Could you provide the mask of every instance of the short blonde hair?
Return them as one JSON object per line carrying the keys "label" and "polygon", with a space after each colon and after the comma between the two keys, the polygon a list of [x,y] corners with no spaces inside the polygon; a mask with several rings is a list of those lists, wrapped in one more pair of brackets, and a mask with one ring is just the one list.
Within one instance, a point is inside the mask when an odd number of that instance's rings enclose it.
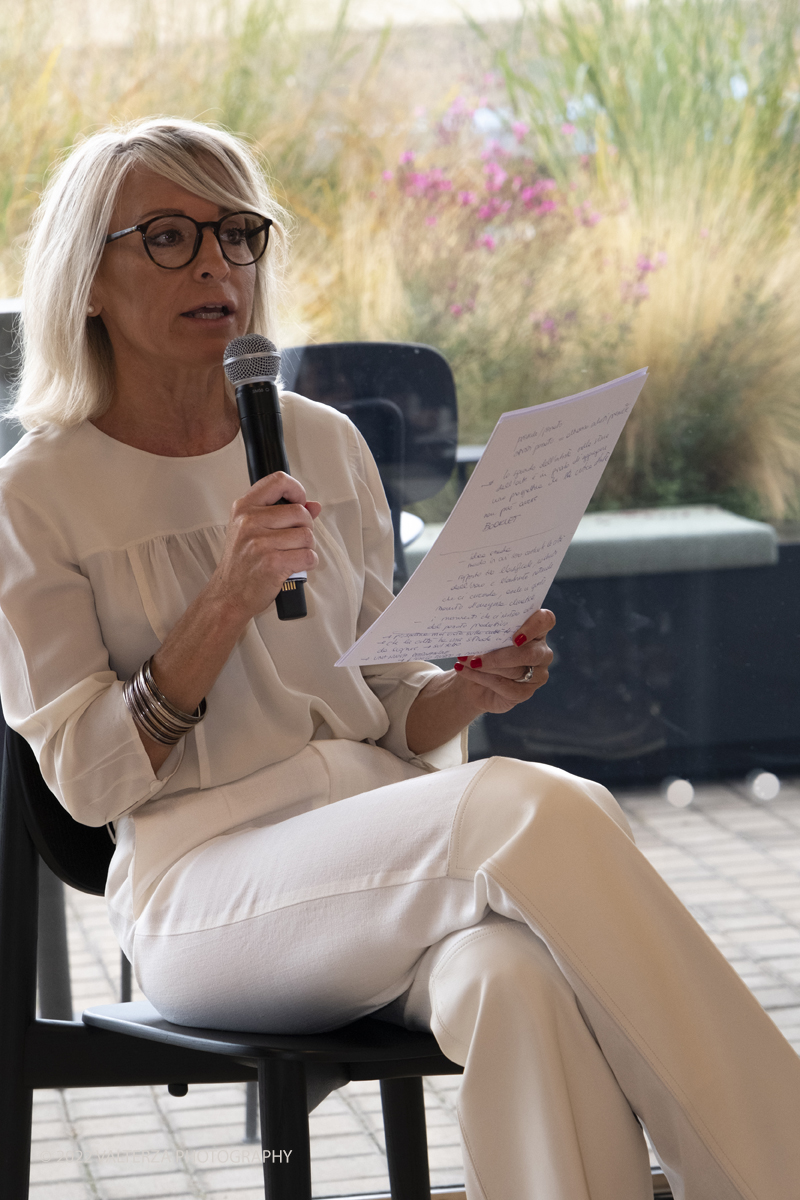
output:
{"label": "short blonde hair", "polygon": [[257,265],[253,310],[249,330],[270,335],[287,246],[287,216],[271,194],[256,156],[241,140],[220,129],[188,120],[155,118],[101,130],[73,147],[46,188],[32,225],[22,292],[22,367],[15,402],[9,413],[28,429],[49,423],[66,427],[103,414],[111,401],[114,378],[113,348],[101,320],[87,318],[88,301],[121,185],[131,168],[143,167],[230,211],[252,209],[272,218],[268,251]]}

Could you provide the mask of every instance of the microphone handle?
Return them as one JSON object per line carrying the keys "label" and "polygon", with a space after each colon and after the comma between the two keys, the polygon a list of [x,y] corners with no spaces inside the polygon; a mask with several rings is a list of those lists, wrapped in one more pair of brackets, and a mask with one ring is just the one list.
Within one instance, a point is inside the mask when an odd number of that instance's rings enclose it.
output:
{"label": "microphone handle", "polygon": [[[279,470],[290,474],[283,441],[283,431],[278,390],[272,381],[257,381],[238,385],[235,390],[236,400],[246,452],[250,484]],[[294,620],[307,615],[307,610],[304,589],[306,574],[300,573],[285,580],[276,598],[276,607],[279,620]],[[277,503],[289,503],[282,498]]]}

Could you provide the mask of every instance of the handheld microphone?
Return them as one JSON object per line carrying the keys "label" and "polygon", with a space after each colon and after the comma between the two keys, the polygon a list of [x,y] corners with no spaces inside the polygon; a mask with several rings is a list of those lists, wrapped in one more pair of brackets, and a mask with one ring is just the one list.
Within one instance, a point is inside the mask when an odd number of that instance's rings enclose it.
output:
{"label": "handheld microphone", "polygon": [[[276,471],[290,472],[285,452],[279,398],[275,381],[280,370],[280,354],[273,343],[261,335],[247,335],[232,340],[224,350],[223,365],[227,378],[234,387],[251,484]],[[307,575],[303,571],[285,580],[276,598],[277,613],[280,620],[293,620],[307,615],[304,587]],[[283,497],[278,503],[288,503]]]}

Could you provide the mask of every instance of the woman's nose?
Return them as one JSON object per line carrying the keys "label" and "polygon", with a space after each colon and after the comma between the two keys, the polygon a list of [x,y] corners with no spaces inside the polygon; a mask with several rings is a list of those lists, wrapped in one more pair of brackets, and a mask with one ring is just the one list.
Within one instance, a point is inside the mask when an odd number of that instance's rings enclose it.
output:
{"label": "woman's nose", "polygon": [[193,264],[197,273],[201,276],[219,278],[224,277],[228,272],[231,266],[224,257],[218,240],[212,228],[208,227],[202,230],[201,244]]}

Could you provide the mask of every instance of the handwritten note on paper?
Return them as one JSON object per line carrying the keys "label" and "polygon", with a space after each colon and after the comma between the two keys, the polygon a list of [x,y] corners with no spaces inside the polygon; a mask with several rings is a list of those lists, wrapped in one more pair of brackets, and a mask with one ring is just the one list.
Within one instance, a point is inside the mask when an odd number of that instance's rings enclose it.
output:
{"label": "handwritten note on paper", "polygon": [[523,621],[541,605],[646,378],[646,368],[612,382],[557,401],[503,414],[472,476],[437,541],[397,598],[339,661],[336,666],[356,666],[478,654],[507,645]]}

